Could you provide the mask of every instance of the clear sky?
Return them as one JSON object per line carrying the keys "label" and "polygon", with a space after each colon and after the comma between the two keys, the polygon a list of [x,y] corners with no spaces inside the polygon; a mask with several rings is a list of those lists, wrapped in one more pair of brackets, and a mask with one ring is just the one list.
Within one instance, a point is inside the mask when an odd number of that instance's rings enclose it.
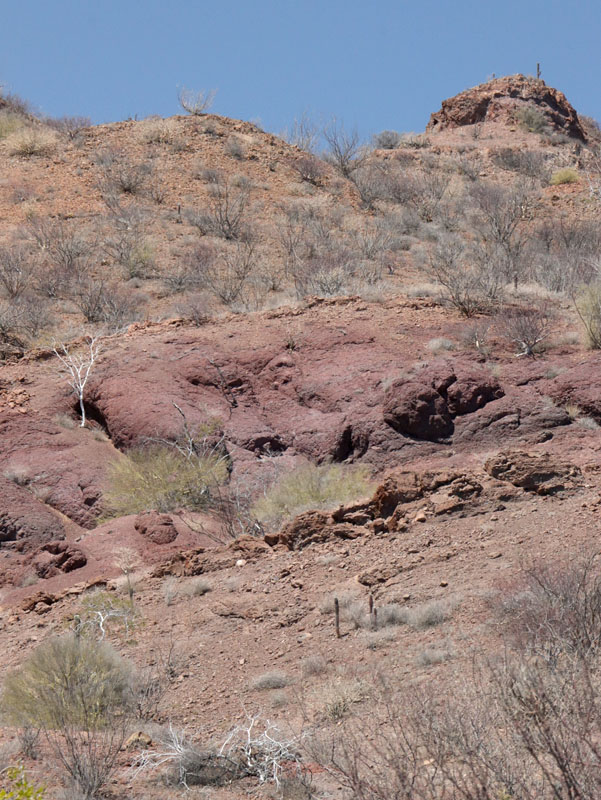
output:
{"label": "clear sky", "polygon": [[290,0],[28,0],[3,4],[0,19],[0,83],[49,115],[87,115],[95,122],[178,113],[177,86],[219,89],[212,111],[240,119],[259,121],[266,130],[279,132],[305,110],[316,117],[338,117],[365,137],[382,130],[421,131],[442,100],[493,76],[519,72],[534,74],[538,60],[546,83],[562,90],[579,112],[601,119],[601,0]]}

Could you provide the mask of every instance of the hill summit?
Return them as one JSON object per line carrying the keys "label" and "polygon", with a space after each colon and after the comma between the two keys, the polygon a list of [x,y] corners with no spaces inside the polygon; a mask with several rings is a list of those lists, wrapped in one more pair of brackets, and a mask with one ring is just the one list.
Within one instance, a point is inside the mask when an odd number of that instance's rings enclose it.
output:
{"label": "hill summit", "polygon": [[469,89],[443,101],[441,109],[432,114],[426,129],[428,133],[491,121],[513,124],[517,121],[524,120],[539,124],[585,142],[586,134],[576,111],[561,91],[547,86],[543,80],[518,74],[494,79]]}

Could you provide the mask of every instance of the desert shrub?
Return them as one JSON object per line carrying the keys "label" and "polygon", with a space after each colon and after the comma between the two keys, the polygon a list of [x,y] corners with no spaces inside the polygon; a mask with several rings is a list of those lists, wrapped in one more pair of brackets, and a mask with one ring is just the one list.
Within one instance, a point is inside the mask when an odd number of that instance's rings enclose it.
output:
{"label": "desert shrub", "polygon": [[0,284],[6,296],[12,299],[20,297],[28,288],[31,284],[34,272],[34,263],[31,254],[25,247],[14,244],[10,246],[0,247]]}
{"label": "desert shrub", "polygon": [[240,240],[244,241],[250,239],[251,233],[247,220],[247,209],[250,197],[249,191],[247,187],[235,191],[227,179],[220,177],[218,181],[210,185],[211,193],[208,204],[208,209],[202,212],[188,211],[186,215],[189,223],[198,229],[201,235],[211,234],[232,241]]}
{"label": "desert shrub", "polygon": [[179,590],[181,595],[190,597],[195,596],[202,596],[212,590],[212,582],[201,576],[197,576],[183,583]]}
{"label": "desert shrub", "polygon": [[306,657],[301,663],[301,669],[303,677],[311,677],[322,674],[327,671],[328,668],[326,659],[320,655]]}
{"label": "desert shrub", "polygon": [[245,159],[245,148],[243,143],[237,136],[230,136],[225,143],[224,150],[225,154],[233,158],[240,160]]}
{"label": "desert shrub", "polygon": [[352,180],[358,191],[363,204],[366,208],[373,209],[377,201],[388,199],[389,193],[389,180],[388,175],[384,167],[378,164],[369,163],[358,167],[352,172]]}
{"label": "desert shrub", "polygon": [[445,662],[450,658],[450,654],[447,649],[431,647],[427,647],[416,656],[416,665],[424,667],[435,665]]}
{"label": "desert shrub", "polygon": [[363,163],[364,155],[357,130],[347,131],[339,121],[334,119],[323,129],[323,137],[329,148],[322,158],[334,166],[344,178],[349,178],[355,169]]}
{"label": "desert shrub", "polygon": [[183,301],[177,305],[176,309],[177,313],[198,327],[208,323],[212,317],[212,313],[209,300],[205,294],[201,293],[191,293],[185,297]]}
{"label": "desert shrub", "polygon": [[100,190],[103,195],[138,195],[143,191],[152,172],[152,166],[150,162],[132,162],[125,153],[111,150],[96,154],[96,163],[100,172]]}
{"label": "desert shrub", "polygon": [[385,130],[377,134],[372,137],[372,144],[375,149],[385,149],[392,150],[397,148],[401,140],[401,135],[397,131],[389,130]]}
{"label": "desert shrub", "polygon": [[436,626],[442,623],[448,619],[450,612],[448,605],[438,601],[430,601],[407,610],[405,618],[407,623],[412,627],[421,630]]}
{"label": "desert shrub", "polygon": [[216,96],[217,90],[193,90],[183,87],[178,93],[178,99],[181,107],[189,114],[195,116],[201,116],[207,113],[212,105]]}
{"label": "desert shrub", "polygon": [[321,466],[309,465],[297,469],[282,478],[267,491],[264,497],[255,505],[254,512],[259,520],[275,527],[284,520],[309,509],[324,508],[332,508],[368,494],[371,489],[368,470],[363,467],[334,464]]}
{"label": "desert shrub", "polygon": [[319,185],[327,174],[327,170],[325,165],[320,159],[313,155],[309,154],[303,154],[296,157],[291,163],[292,167],[301,179],[315,186]]}
{"label": "desert shrub", "polygon": [[555,667],[563,653],[580,658],[596,657],[601,645],[601,571],[597,554],[576,557],[569,563],[536,562],[525,568],[521,577],[514,585],[499,588],[494,606],[510,644],[520,651],[538,656]]}
{"label": "desert shrub", "polygon": [[503,148],[492,154],[493,161],[500,167],[504,169],[513,171],[532,178],[544,180],[548,177],[548,171],[544,155],[535,150],[507,148]]}
{"label": "desert shrub", "polygon": [[94,798],[113,773],[118,755],[125,739],[131,704],[131,669],[107,643],[70,635],[52,638],[38,647],[20,667],[5,677],[1,702],[3,711],[10,723],[21,727],[30,725],[41,729],[52,752],[86,800]]}
{"label": "desert shrub", "polygon": [[5,139],[15,133],[22,130],[27,126],[22,116],[4,109],[0,111],[0,140]]}
{"label": "desert shrub", "polygon": [[466,317],[472,317],[477,313],[489,310],[501,300],[503,285],[502,276],[497,273],[486,260],[473,258],[473,253],[460,236],[448,234],[422,257],[421,267],[429,277],[436,279],[444,289],[443,298]]}
{"label": "desert shrub", "polygon": [[151,444],[146,447],[132,451],[113,462],[109,469],[109,486],[103,497],[105,512],[109,517],[118,517],[154,509],[164,513],[179,508],[197,509],[208,508],[212,499],[212,489],[227,478],[227,463],[220,453],[211,451],[189,458],[173,447],[163,444]]}
{"label": "desert shrub", "polygon": [[574,296],[573,300],[575,307],[584,327],[588,345],[592,349],[601,349],[601,284],[595,283],[581,290],[580,293]]}
{"label": "desert shrub", "polygon": [[74,140],[78,138],[83,131],[91,127],[92,123],[90,118],[81,116],[63,116],[58,118],[48,117],[44,117],[44,123],[50,128],[55,130],[64,135],[70,140]]}
{"label": "desert shrub", "polygon": [[451,351],[455,349],[455,343],[452,341],[444,337],[437,337],[428,341],[426,346],[430,350],[435,353],[446,351]]}
{"label": "desert shrub", "polygon": [[252,242],[237,242],[232,246],[222,251],[217,251],[209,245],[202,243],[191,252],[182,266],[182,276],[185,281],[185,286],[192,288],[199,287],[209,292],[227,305],[231,305],[240,298],[251,275],[256,268],[255,247]]}
{"label": "desert shrub", "polygon": [[570,184],[579,182],[579,176],[576,170],[569,168],[564,168],[553,173],[549,181],[550,185],[554,186],[566,184]]}
{"label": "desert shrub", "polygon": [[115,284],[108,284],[103,281],[90,278],[83,278],[75,283],[71,291],[71,300],[83,315],[86,321],[92,323],[103,323],[113,330],[118,330],[138,317],[139,299],[136,295]]}
{"label": "desert shrub", "polygon": [[262,674],[256,677],[251,681],[250,688],[256,690],[282,689],[291,684],[291,680],[290,677],[281,671],[271,671]]}
{"label": "desert shrub", "polygon": [[9,781],[8,789],[0,788],[0,800],[43,800],[45,793],[45,787],[36,785],[30,781],[22,764],[8,768],[0,773],[6,775],[5,779]]}
{"label": "desert shrub", "polygon": [[78,612],[74,615],[73,628],[77,635],[89,635],[103,641],[107,634],[116,630],[122,632],[128,637],[135,626],[137,621],[137,613],[130,600],[104,590],[95,590],[85,594],[82,598]]}
{"label": "desert shrub", "polygon": [[164,119],[158,116],[151,116],[141,121],[136,128],[136,136],[143,142],[147,144],[169,144],[173,141],[175,134],[175,125],[173,119]]}
{"label": "desert shrub", "polygon": [[41,127],[24,127],[7,136],[5,140],[8,150],[11,155],[26,158],[37,156],[46,156],[51,154],[56,149],[57,139],[56,133]]}
{"label": "desert shrub", "polygon": [[525,106],[517,111],[515,116],[518,123],[524,130],[535,133],[542,134],[548,132],[549,128],[548,121],[546,115],[540,110],[530,106]]}
{"label": "desert shrub", "polygon": [[519,348],[515,355],[533,357],[540,348],[541,343],[551,334],[552,318],[550,309],[544,304],[538,307],[527,307],[508,310],[499,317],[499,327],[503,336]]}

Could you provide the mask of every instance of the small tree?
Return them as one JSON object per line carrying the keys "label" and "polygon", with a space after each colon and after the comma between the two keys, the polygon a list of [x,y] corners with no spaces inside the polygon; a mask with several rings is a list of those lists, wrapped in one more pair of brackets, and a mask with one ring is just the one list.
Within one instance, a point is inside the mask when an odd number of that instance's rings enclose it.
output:
{"label": "small tree", "polygon": [[346,131],[341,123],[335,119],[323,130],[323,136],[329,148],[324,158],[336,167],[345,178],[350,178],[354,170],[362,164],[364,160],[359,135],[356,130]]}
{"label": "small tree", "polygon": [[67,345],[63,343],[53,348],[55,354],[69,374],[69,383],[79,401],[81,417],[80,427],[84,427],[86,422],[86,416],[84,400],[84,391],[92,369],[99,355],[100,347],[97,337],[90,337],[88,341],[88,349],[84,354],[78,355],[68,350]]}

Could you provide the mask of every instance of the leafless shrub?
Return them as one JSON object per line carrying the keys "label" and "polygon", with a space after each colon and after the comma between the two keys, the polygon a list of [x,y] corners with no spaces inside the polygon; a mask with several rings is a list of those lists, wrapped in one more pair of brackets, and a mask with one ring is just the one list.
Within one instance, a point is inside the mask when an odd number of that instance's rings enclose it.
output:
{"label": "leafless shrub", "polygon": [[302,150],[308,153],[313,153],[316,149],[320,136],[320,131],[319,127],[309,116],[307,112],[303,112],[301,116],[293,121],[291,128],[283,132],[283,138],[289,143],[298,147]]}
{"label": "leafless shrub", "polygon": [[246,152],[243,142],[237,136],[230,136],[225,143],[224,150],[225,154],[233,158],[240,160],[245,158]]}
{"label": "leafless shrub", "polygon": [[184,87],[178,92],[178,98],[180,105],[184,111],[194,116],[203,116],[208,112],[214,101],[218,90],[191,90]]}
{"label": "leafless shrub", "polygon": [[449,235],[431,249],[422,263],[422,269],[441,284],[446,292],[446,299],[466,317],[471,317],[480,312],[488,310],[501,299],[502,287],[502,277],[489,269],[488,265],[472,261],[466,244],[458,235]]}
{"label": "leafless shrub", "polygon": [[324,154],[324,159],[333,165],[343,177],[350,178],[354,170],[362,164],[364,158],[358,132],[355,130],[348,132],[338,120],[334,119],[323,129],[323,136],[328,146],[328,151]]}
{"label": "leafless shrub", "polygon": [[489,354],[487,345],[490,327],[490,321],[485,319],[474,320],[474,321],[463,329],[462,334],[462,338],[466,345],[485,355]]}
{"label": "leafless shrub", "polygon": [[353,170],[351,178],[358,191],[364,206],[369,209],[373,209],[377,201],[387,199],[389,195],[389,184],[387,172],[382,165],[370,163],[367,163]]}
{"label": "leafless shrub", "polygon": [[552,323],[552,315],[548,306],[544,305],[538,308],[530,307],[514,309],[504,312],[498,321],[502,334],[518,347],[517,357],[523,356],[534,357],[540,345],[550,335]]}
{"label": "leafless shrub", "polygon": [[145,189],[147,182],[152,173],[152,165],[148,162],[132,162],[125,153],[114,151],[106,151],[97,155],[96,162],[101,172],[100,189],[103,195],[119,194],[138,195]]}
{"label": "leafless shrub", "polygon": [[507,169],[544,182],[548,180],[550,172],[546,164],[546,160],[544,155],[536,150],[520,149],[507,147],[496,151],[492,156],[494,162],[503,169]]}
{"label": "leafless shrub", "polygon": [[291,161],[291,166],[298,174],[302,180],[316,186],[320,185],[327,173],[327,169],[321,160],[315,156],[310,154],[304,154],[298,156]]}
{"label": "leafless shrub", "polygon": [[201,293],[190,293],[177,307],[177,312],[190,321],[198,327],[203,325],[210,321],[212,315],[211,312],[210,304],[205,294]]}
{"label": "leafless shrub", "polygon": [[188,211],[187,217],[190,224],[197,228],[201,235],[212,234],[231,241],[242,241],[250,239],[250,230],[246,220],[247,209],[250,197],[249,189],[245,188],[234,191],[226,178],[220,178],[217,182],[211,185],[212,190],[207,211],[203,212]]}
{"label": "leafless shrub", "polygon": [[539,656],[555,668],[563,653],[583,658],[595,658],[601,646],[601,577],[598,554],[591,553],[577,556],[567,563],[535,562],[524,569],[521,578],[513,584],[499,587],[494,605],[498,617],[502,623],[510,644],[519,651]]}
{"label": "leafless shrub", "polygon": [[57,118],[49,117],[44,119],[45,124],[49,127],[54,129],[63,134],[70,140],[74,140],[78,138],[83,131],[91,127],[92,123],[90,117],[78,116],[64,116]]}
{"label": "leafless shrub", "polygon": [[37,270],[36,281],[40,290],[49,297],[64,296],[68,291],[69,284],[80,276],[89,272],[96,254],[96,243],[72,225],[60,220],[54,220],[46,218],[33,217],[28,221],[26,232],[37,245],[40,262]]}
{"label": "leafless shrub", "polygon": [[497,261],[500,253],[505,263],[505,271],[509,279],[513,280],[516,290],[523,265],[522,258],[527,241],[526,233],[521,224],[528,216],[532,199],[529,191],[523,187],[517,186],[510,190],[496,185],[479,183],[472,186],[470,194],[477,211],[473,221],[483,240],[483,251],[497,253]]}
{"label": "leafless shrub", "polygon": [[6,296],[11,299],[19,298],[31,285],[35,267],[31,253],[28,249],[15,243],[11,246],[0,247],[0,283]]}
{"label": "leafless shrub", "polygon": [[71,294],[71,298],[88,323],[104,323],[112,330],[117,330],[136,319],[140,302],[138,297],[119,286],[91,278],[83,278],[74,284]]}
{"label": "leafless shrub", "polygon": [[378,134],[375,134],[372,138],[372,144],[375,149],[382,149],[393,150],[397,148],[401,140],[401,136],[397,131],[389,130],[385,130]]}

